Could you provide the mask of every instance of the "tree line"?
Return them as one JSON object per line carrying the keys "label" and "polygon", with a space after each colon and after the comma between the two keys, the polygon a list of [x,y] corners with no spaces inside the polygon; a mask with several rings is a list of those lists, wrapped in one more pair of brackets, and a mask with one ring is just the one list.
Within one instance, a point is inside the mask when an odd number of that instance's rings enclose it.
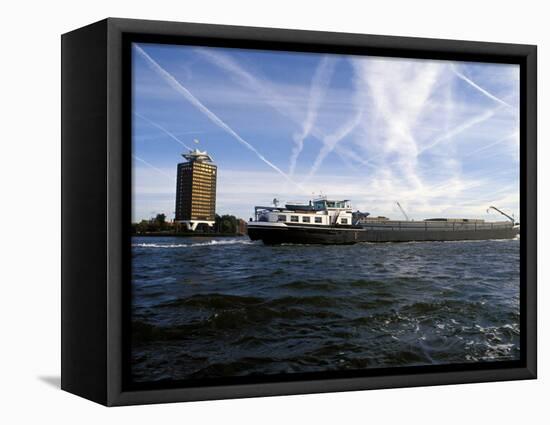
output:
{"label": "tree line", "polygon": [[[167,221],[165,214],[157,214],[155,217],[148,220],[143,220],[137,223],[132,223],[132,233],[136,234],[159,233],[190,233],[183,224],[175,223]],[[239,218],[232,215],[221,215],[216,214],[215,219],[215,223],[213,227],[205,225],[199,225],[194,233],[211,233],[234,234],[239,233]]]}

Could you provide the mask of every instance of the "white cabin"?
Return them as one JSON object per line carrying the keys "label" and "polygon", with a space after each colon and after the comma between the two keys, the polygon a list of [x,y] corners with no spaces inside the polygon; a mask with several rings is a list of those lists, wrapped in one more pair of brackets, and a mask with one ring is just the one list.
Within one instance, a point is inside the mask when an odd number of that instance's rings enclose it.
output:
{"label": "white cabin", "polygon": [[255,220],[259,222],[282,223],[294,225],[300,224],[310,226],[352,225],[352,208],[349,200],[331,200],[324,198],[320,198],[309,202],[309,204],[291,203],[287,203],[284,208],[279,206],[267,207],[255,207],[255,211],[256,215]]}

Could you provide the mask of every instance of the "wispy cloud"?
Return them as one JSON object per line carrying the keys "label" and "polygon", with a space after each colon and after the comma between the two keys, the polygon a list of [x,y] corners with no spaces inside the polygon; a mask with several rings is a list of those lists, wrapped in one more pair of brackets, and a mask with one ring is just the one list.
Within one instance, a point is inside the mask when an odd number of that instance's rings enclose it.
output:
{"label": "wispy cloud", "polygon": [[[456,145],[450,143],[459,135],[496,116],[504,107],[501,103],[497,108],[484,109],[468,104],[466,109],[454,99],[449,65],[445,62],[425,61],[395,61],[391,59],[361,58],[352,61],[359,84],[357,91],[361,93],[368,112],[355,141],[368,155],[365,165],[376,165],[376,169],[364,180],[370,191],[360,201],[369,200],[383,211],[392,210],[398,214],[392,200],[399,199],[413,216],[424,213],[475,215],[492,195],[490,187],[495,185],[494,178],[478,179],[462,175],[462,158],[456,154]],[[418,158],[444,142],[449,142],[446,146],[446,155],[438,158],[438,164],[432,169],[425,167],[426,161]],[[517,186],[508,193],[512,199]],[[465,202],[473,202],[468,208]],[[424,177],[428,172],[429,181]]]}
{"label": "wispy cloud", "polygon": [[443,134],[437,137],[432,141],[423,146],[419,149],[418,154],[419,155],[435,147],[444,141],[449,140],[461,133],[469,129],[474,126],[486,121],[494,116],[502,107],[498,107],[490,110],[487,110],[472,118],[464,122],[449,130]]}
{"label": "wispy cloud", "polygon": [[307,114],[303,124],[302,131],[294,136],[295,143],[290,156],[289,174],[292,176],[295,170],[297,160],[303,148],[304,141],[310,134],[316,121],[319,108],[331,79],[336,61],[325,55],[320,61],[313,76],[309,96]]}
{"label": "wispy cloud", "polygon": [[[449,179],[444,182],[436,182],[421,189],[411,190],[406,183],[398,180],[378,178],[367,186],[363,181],[336,174],[328,174],[320,181],[311,181],[311,189],[317,193],[322,192],[328,196],[352,199],[354,208],[370,212],[375,215],[384,215],[392,217],[401,215],[394,201],[398,199],[411,218],[420,219],[430,216],[473,217],[484,217],[486,209],[492,202],[511,211],[517,211],[517,188],[515,184],[501,186],[495,190],[491,176],[483,177],[470,177]],[[268,203],[275,197],[282,199],[300,199],[302,192],[293,187],[287,192],[281,192],[280,178],[275,174],[267,171],[246,171],[231,169],[221,169],[218,178],[217,207],[220,212],[235,214],[241,217],[249,217],[253,212],[254,206]],[[162,176],[155,169],[145,168],[138,172],[143,175],[143,186],[136,187],[140,194],[168,206],[172,210],[175,200],[175,178],[168,184],[163,176],[173,171],[165,168]],[[139,208],[144,209],[146,218],[150,208],[146,203]],[[297,173],[296,178],[305,178],[305,175]]]}
{"label": "wispy cloud", "polygon": [[[282,199],[299,198],[312,192],[353,199],[354,207],[377,214],[392,216],[400,215],[394,200],[399,200],[412,217],[445,216],[479,217],[491,203],[513,211],[519,209],[519,187],[512,154],[517,154],[519,111],[516,100],[519,94],[518,71],[507,66],[499,67],[437,61],[351,56],[331,66],[318,55],[319,63],[290,53],[268,57],[229,49],[183,48],[171,57],[161,56],[171,67],[163,68],[150,57],[138,63],[142,70],[140,84],[164,84],[171,89],[168,97],[149,96],[150,91],[141,91],[140,111],[161,107],[171,108],[161,122],[168,128],[193,129],[197,126],[214,134],[221,129],[271,168],[256,174],[247,171],[261,168],[231,153],[231,145],[212,144],[220,162],[218,196],[220,211],[247,216],[255,204],[269,201],[275,196]],[[152,200],[158,194],[166,206],[175,189],[160,180],[166,178],[154,168],[174,171],[173,151],[159,167],[159,153],[155,147],[153,163],[139,168],[137,186]],[[178,69],[177,64],[195,57],[193,86],[184,87],[179,74],[168,74],[167,69]],[[138,156],[147,159],[152,148],[149,144],[139,144]],[[290,162],[285,179],[293,184],[281,184],[282,164]],[[290,79],[282,79],[281,69],[297,69]],[[197,119],[193,108],[201,112],[208,120]],[[260,141],[254,146],[240,136]],[[182,104],[178,96],[183,96],[189,104]],[[243,166],[243,173],[234,171]]]}
{"label": "wispy cloud", "polygon": [[345,123],[333,133],[328,135],[323,138],[323,145],[313,163],[308,175],[305,180],[309,181],[317,172],[322,163],[329,153],[332,152],[338,143],[351,134],[361,121],[363,114],[362,109],[358,109],[348,122]]}
{"label": "wispy cloud", "polygon": [[138,113],[134,111],[134,115],[135,115],[149,124],[160,130],[172,139],[184,147],[188,150],[192,150],[192,148],[187,145],[182,141],[175,135],[159,124]]}
{"label": "wispy cloud", "polygon": [[[142,141],[146,141],[157,140],[161,138],[165,138],[163,137],[165,136],[157,133],[151,134],[143,134],[139,133],[134,136],[136,141],[137,140]],[[185,136],[203,134],[206,132],[197,130],[198,131],[191,131],[173,132],[173,134],[181,140],[180,136]]]}
{"label": "wispy cloud", "polygon": [[[307,119],[295,103],[290,102],[285,98],[279,94],[278,90],[267,80],[251,73],[240,64],[227,55],[212,49],[198,48],[196,52],[211,63],[235,77],[238,84],[245,88],[252,90],[265,101],[265,103],[286,118],[303,129],[305,120]],[[361,158],[349,151],[345,151],[336,146],[335,150],[344,163],[353,169],[350,159],[361,163]],[[311,120],[311,125],[308,125],[308,133],[322,143],[327,135],[313,124],[315,120]],[[299,151],[303,148],[303,137]],[[323,70],[321,74],[327,74],[327,70]],[[319,77],[323,80],[323,75]]]}
{"label": "wispy cloud", "polygon": [[171,179],[174,177],[171,175],[159,168],[153,165],[147,161],[133,154],[132,157],[136,160],[144,164],[153,170]]}
{"label": "wispy cloud", "polygon": [[[462,175],[461,157],[456,156],[456,145],[446,144],[446,155],[438,159],[438,165],[432,170],[418,169],[419,157],[444,142],[451,142],[459,135],[492,118],[500,112],[505,105],[500,104],[497,108],[482,110],[472,115],[476,108],[471,106],[466,110],[453,99],[452,81],[449,77],[449,67],[447,63],[425,61],[394,63],[390,60],[373,60],[369,59],[355,60],[354,65],[357,76],[365,85],[360,91],[364,96],[364,102],[368,104],[369,126],[358,137],[357,143],[363,146],[365,151],[371,154],[365,165],[377,164],[378,169],[369,176],[368,184],[373,194],[394,194],[394,198],[406,201],[414,199],[414,210],[448,211],[452,205],[459,208],[466,198],[475,199],[476,194],[472,192],[472,186],[483,187]],[[431,184],[426,183],[423,175],[427,170],[432,181],[436,172],[439,190]],[[387,201],[378,198],[379,205],[388,208]],[[428,133],[423,134],[425,128],[431,129]]]}
{"label": "wispy cloud", "polygon": [[277,92],[273,90],[268,82],[259,77],[252,74],[230,57],[214,49],[206,48],[196,48],[196,53],[211,63],[232,75],[236,79],[237,83],[254,91],[270,106],[279,112],[282,116],[295,116],[299,111],[295,110],[296,106],[279,96]]}
{"label": "wispy cloud", "polygon": [[451,63],[451,70],[456,76],[464,81],[482,93],[489,98],[497,102],[506,107],[513,108],[510,104],[499,98],[480,86],[471,79],[458,70],[457,66]]}
{"label": "wispy cloud", "polygon": [[160,76],[175,90],[182,95],[197,109],[201,112],[216,125],[231,135],[240,143],[255,154],[258,158],[294,185],[301,186],[297,183],[278,167],[271,162],[254,147],[240,136],[234,130],[203,104],[186,88],[180,83],[169,73],[163,68],[140,47],[134,44],[136,50],[147,62],[156,73]]}
{"label": "wispy cloud", "polygon": [[[397,158],[402,164],[397,170],[402,180],[407,182],[411,188],[422,188],[422,181],[416,169],[419,144],[415,136],[415,127],[428,105],[430,97],[442,71],[441,64],[431,61],[401,61],[378,58],[357,58],[351,59],[357,82],[357,91],[361,97],[359,101],[367,106],[371,117],[359,142],[363,145],[366,152],[377,152],[376,156],[382,159],[389,157],[391,162]],[[384,174],[393,173],[391,169]]]}
{"label": "wispy cloud", "polygon": [[481,152],[485,151],[503,143],[504,142],[511,139],[515,139],[519,133],[520,132],[516,129],[515,131],[499,139],[494,142],[487,145],[485,145],[479,148],[465,154],[464,157],[470,157],[478,154]]}

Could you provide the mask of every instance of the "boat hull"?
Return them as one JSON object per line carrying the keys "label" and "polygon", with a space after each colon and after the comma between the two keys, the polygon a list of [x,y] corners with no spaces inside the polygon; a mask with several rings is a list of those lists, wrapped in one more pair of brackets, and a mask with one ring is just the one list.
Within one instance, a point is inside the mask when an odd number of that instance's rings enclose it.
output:
{"label": "boat hull", "polygon": [[260,240],[269,245],[284,244],[353,244],[363,242],[400,242],[423,241],[450,241],[471,240],[514,239],[519,233],[519,226],[511,226],[481,229],[455,230],[420,229],[411,230],[389,229],[367,229],[357,226],[308,227],[304,226],[269,226],[263,225],[257,226],[250,222],[248,229],[248,234],[251,240]]}

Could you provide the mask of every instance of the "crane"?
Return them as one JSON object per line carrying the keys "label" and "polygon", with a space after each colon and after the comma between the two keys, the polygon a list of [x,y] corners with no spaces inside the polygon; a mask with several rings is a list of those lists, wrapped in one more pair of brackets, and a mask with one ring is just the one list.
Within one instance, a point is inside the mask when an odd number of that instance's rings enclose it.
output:
{"label": "crane", "polygon": [[515,224],[515,220],[514,217],[507,214],[502,211],[496,207],[495,206],[491,206],[487,209],[487,213],[489,213],[489,210],[493,209],[494,210],[506,217],[514,224]]}
{"label": "crane", "polygon": [[409,222],[409,217],[407,215],[405,211],[402,207],[398,201],[396,201],[396,203],[400,210],[404,216],[407,222],[408,220]]}

